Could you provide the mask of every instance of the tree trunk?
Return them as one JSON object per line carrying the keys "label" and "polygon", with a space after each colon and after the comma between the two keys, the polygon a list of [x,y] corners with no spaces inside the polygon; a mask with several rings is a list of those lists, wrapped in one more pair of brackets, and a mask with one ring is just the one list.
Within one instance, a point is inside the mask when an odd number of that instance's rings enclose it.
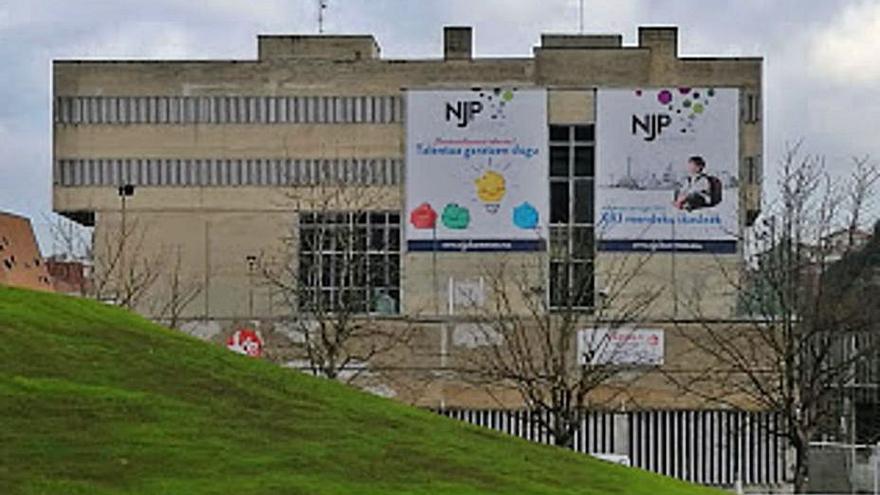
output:
{"label": "tree trunk", "polygon": [[809,476],[809,443],[799,440],[794,442],[795,454],[795,462],[793,486],[793,490],[795,494],[805,493]]}
{"label": "tree trunk", "polygon": [[566,427],[561,430],[554,433],[554,444],[559,447],[563,447],[573,449],[574,445],[574,438]]}
{"label": "tree trunk", "polygon": [[574,433],[577,427],[577,419],[572,418],[570,413],[566,412],[556,412],[553,416],[554,423],[552,431],[553,435],[554,445],[570,449],[574,449]]}

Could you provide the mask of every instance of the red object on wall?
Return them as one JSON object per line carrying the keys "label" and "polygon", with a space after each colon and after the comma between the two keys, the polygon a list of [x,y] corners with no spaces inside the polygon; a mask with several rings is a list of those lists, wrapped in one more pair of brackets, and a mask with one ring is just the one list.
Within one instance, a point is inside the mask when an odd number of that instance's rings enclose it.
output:
{"label": "red object on wall", "polygon": [[410,222],[416,229],[430,229],[434,228],[438,216],[436,212],[428,203],[422,203],[411,212],[410,217]]}
{"label": "red object on wall", "polygon": [[261,357],[263,348],[263,340],[257,331],[249,328],[238,330],[227,338],[227,348],[232,351],[241,354],[253,357]]}

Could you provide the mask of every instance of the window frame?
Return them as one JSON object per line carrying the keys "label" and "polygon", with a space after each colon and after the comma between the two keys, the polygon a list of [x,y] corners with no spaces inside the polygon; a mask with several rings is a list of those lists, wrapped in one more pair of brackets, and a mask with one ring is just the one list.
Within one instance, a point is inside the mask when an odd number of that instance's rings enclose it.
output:
{"label": "window frame", "polygon": [[[402,278],[401,269],[403,261],[401,212],[397,210],[379,209],[364,211],[301,211],[297,223],[298,244],[297,255],[297,297],[311,295],[311,301],[302,303],[305,311],[311,304],[318,312],[335,313],[341,294],[360,294],[365,298],[361,302],[363,306],[347,307],[343,312],[355,315],[399,316],[402,312]],[[389,295],[394,304],[392,312],[380,311],[376,298]],[[339,232],[342,237],[325,238],[323,232]],[[329,296],[330,307],[325,306],[321,299],[324,294]],[[347,246],[341,246],[337,239],[347,239]],[[311,274],[303,274],[304,267],[309,267]],[[340,266],[348,273],[338,274]],[[363,242],[359,239],[358,234],[364,234]]]}
{"label": "window frame", "polygon": [[[575,124],[549,124],[548,140],[549,156],[554,156],[553,149],[567,148],[568,162],[568,172],[567,176],[551,175],[548,163],[548,192],[551,204],[547,272],[548,276],[546,293],[548,308],[552,311],[565,311],[592,312],[595,308],[595,232],[594,215],[579,216],[575,206],[582,203],[584,199],[577,195],[578,187],[588,182],[588,202],[592,213],[595,208],[595,145],[595,123],[579,123]],[[552,209],[554,185],[566,184],[568,188],[568,211],[566,221],[555,221]],[[574,285],[579,278],[576,274],[587,265],[591,288],[582,294],[574,294]],[[558,273],[560,265],[564,267],[565,273],[563,277],[568,287],[563,300],[557,299],[557,286],[554,282],[554,273]],[[591,162],[587,167],[587,174],[580,174],[576,163],[580,150]],[[576,246],[576,240],[588,238],[591,245],[584,256],[583,246]],[[567,140],[559,139],[561,126],[567,128]],[[573,298],[589,297],[589,304],[582,304]],[[592,139],[578,139],[579,135]],[[564,235],[564,240],[560,243],[558,238]],[[563,246],[560,254],[558,246]]]}

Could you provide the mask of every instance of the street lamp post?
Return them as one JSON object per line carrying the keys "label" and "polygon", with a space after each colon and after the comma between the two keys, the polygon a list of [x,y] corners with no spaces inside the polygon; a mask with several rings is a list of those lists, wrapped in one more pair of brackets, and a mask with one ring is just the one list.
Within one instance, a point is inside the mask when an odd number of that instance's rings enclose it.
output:
{"label": "street lamp post", "polygon": [[[121,203],[121,227],[119,247],[120,279],[120,283],[123,284],[125,292],[127,293],[126,261],[126,239],[128,234],[126,228],[126,201],[128,197],[133,197],[135,190],[135,186],[128,183],[118,186],[118,193]],[[117,304],[119,298],[118,289],[117,287]]]}
{"label": "street lamp post", "polygon": [[246,255],[246,261],[248,265],[248,296],[249,318],[252,319],[254,318],[254,296],[253,277],[254,271],[256,267],[257,257],[253,255]]}
{"label": "street lamp post", "polygon": [[133,196],[135,190],[135,186],[131,184],[123,184],[118,187],[118,196],[120,197],[121,201],[122,226],[124,231],[125,225],[126,203],[126,198]]}

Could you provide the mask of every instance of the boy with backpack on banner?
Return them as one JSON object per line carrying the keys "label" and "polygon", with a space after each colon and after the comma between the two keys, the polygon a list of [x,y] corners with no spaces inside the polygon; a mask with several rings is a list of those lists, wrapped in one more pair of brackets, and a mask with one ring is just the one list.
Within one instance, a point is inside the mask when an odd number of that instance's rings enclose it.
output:
{"label": "boy with backpack on banner", "polygon": [[704,159],[697,154],[688,158],[688,176],[682,189],[677,192],[673,203],[676,208],[689,211],[713,207],[721,203],[723,186],[719,178],[705,173],[706,164]]}

